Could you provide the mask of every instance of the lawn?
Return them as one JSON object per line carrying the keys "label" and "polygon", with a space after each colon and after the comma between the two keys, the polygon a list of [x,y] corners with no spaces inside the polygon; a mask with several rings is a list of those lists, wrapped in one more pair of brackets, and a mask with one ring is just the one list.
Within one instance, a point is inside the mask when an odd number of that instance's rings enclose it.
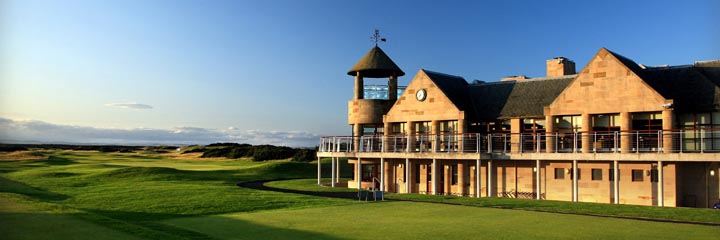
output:
{"label": "lawn", "polygon": [[715,226],[705,226],[573,215],[450,205],[442,204],[387,201],[362,204],[293,210],[277,210],[252,213],[241,213],[169,220],[165,223],[222,239],[467,239],[654,239],[717,239],[720,229]]}
{"label": "lawn", "polygon": [[[268,186],[279,188],[292,188],[310,191],[352,192],[352,189],[320,187],[316,185],[316,163],[302,163],[286,161],[253,162],[246,160],[195,159],[177,159],[162,155],[150,155],[63,151],[42,153],[47,156],[40,160],[0,160],[0,235],[5,239],[183,239],[299,239],[440,238],[475,238],[479,237],[502,238],[604,238],[608,236],[615,238],[646,237],[704,239],[720,234],[717,227],[535,212],[403,201],[374,203],[259,190],[236,187],[236,183],[243,181],[283,178],[299,178],[295,180],[269,182]],[[424,198],[417,201],[469,201],[440,198],[427,198],[417,195],[394,195],[408,197]],[[323,173],[329,173],[329,160],[323,162]]]}

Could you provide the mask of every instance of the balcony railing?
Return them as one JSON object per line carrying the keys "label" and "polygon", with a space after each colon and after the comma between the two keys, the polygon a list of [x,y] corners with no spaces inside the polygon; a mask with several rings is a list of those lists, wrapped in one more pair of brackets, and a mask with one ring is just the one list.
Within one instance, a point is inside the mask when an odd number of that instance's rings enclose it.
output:
{"label": "balcony railing", "polygon": [[[662,131],[591,132],[538,133],[534,134],[529,133],[513,134],[506,133],[494,134],[440,134],[436,135],[424,134],[413,135],[365,136],[358,137],[344,136],[327,136],[320,139],[319,152],[403,152],[426,153],[579,153],[583,151],[593,153],[703,153],[720,152],[720,130],[702,130]],[[583,144],[589,145],[583,149]]]}

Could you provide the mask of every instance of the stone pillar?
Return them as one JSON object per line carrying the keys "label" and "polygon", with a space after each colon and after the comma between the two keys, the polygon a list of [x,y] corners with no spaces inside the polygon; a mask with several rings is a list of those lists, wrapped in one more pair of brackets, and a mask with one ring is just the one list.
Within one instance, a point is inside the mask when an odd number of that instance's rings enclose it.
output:
{"label": "stone pillar", "polygon": [[663,171],[663,162],[658,160],[657,164],[658,180],[657,186],[658,206],[663,207],[664,205],[664,191],[663,187],[664,182]]}
{"label": "stone pillar", "polygon": [[572,173],[573,171],[572,180],[573,198],[572,202],[577,202],[578,200],[578,174],[577,160],[573,160],[572,165]]}
{"label": "stone pillar", "polygon": [[362,124],[357,123],[353,125],[353,151],[355,152],[359,152],[361,143],[360,138],[363,134],[363,131]]}
{"label": "stone pillar", "polygon": [[631,114],[628,112],[621,112],[620,115],[620,128],[621,132],[620,141],[620,151],[623,153],[629,153],[632,147],[631,148],[632,140],[631,142],[632,136],[628,134],[630,134],[630,130],[632,130],[632,123]]}
{"label": "stone pillar", "polygon": [[675,152],[673,141],[673,136],[671,133],[673,129],[675,124],[674,117],[674,110],[669,108],[662,111],[662,118],[663,134],[662,138],[663,144],[662,143],[663,152],[667,153],[671,153]]}
{"label": "stone pillar", "polygon": [[335,172],[336,166],[336,162],[334,157],[332,158],[331,159],[331,187],[335,188],[336,178],[336,170]]}
{"label": "stone pillar", "polygon": [[591,136],[592,134],[592,122],[590,116],[590,114],[584,113],[581,116],[582,126],[581,124],[582,138],[582,153],[590,153],[592,150]]}
{"label": "stone pillar", "polygon": [[438,148],[439,147],[435,145],[439,143],[439,139],[438,139],[440,132],[440,125],[438,120],[432,120],[431,123],[431,132],[432,136],[430,140],[431,142],[430,146],[432,152],[436,152]]}
{"label": "stone pillar", "polygon": [[476,190],[475,191],[477,198],[480,198],[481,196],[481,160],[477,158],[476,163],[475,173],[476,177],[475,182],[476,182],[475,187]]}
{"label": "stone pillar", "polygon": [[613,166],[614,170],[613,172],[614,180],[613,185],[614,183],[614,194],[613,192],[614,198],[614,202],[615,204],[619,204],[620,202],[619,197],[620,199],[619,192],[619,164],[617,160],[613,161]]}
{"label": "stone pillar", "polygon": [[409,121],[406,123],[407,143],[407,152],[414,152],[415,150],[415,138],[416,133],[414,123],[416,122]]}
{"label": "stone pillar", "polygon": [[437,195],[437,176],[438,168],[436,159],[433,159],[432,162],[431,176],[432,188],[432,195]]}
{"label": "stone pillar", "polygon": [[535,174],[536,182],[536,188],[535,186],[536,192],[536,199],[541,199],[541,181],[540,175],[541,177],[541,171],[540,160],[536,160]]}
{"label": "stone pillar", "polygon": [[464,179],[465,171],[465,166],[464,161],[460,161],[458,164],[457,168],[458,170],[458,183],[457,181],[458,187],[458,192],[460,195],[461,196],[465,196],[466,192],[465,191],[465,177]]}
{"label": "stone pillar", "polygon": [[396,75],[392,75],[389,77],[388,84],[388,99],[390,103],[394,103],[397,99],[397,92],[398,86],[397,84],[398,78]]}
{"label": "stone pillar", "polygon": [[451,181],[451,174],[452,174],[450,170],[451,165],[446,164],[448,163],[443,163],[444,177],[444,183],[443,181],[444,189],[444,195],[450,195],[451,191],[452,182]]}
{"label": "stone pillar", "polygon": [[488,179],[487,182],[487,197],[492,197],[492,160],[488,160],[487,175]]}
{"label": "stone pillar", "polygon": [[411,175],[413,172],[411,166],[410,160],[407,157],[405,160],[405,180],[404,178],[405,184],[405,191],[406,193],[410,193],[412,188],[412,183],[414,179]]}
{"label": "stone pillar", "polygon": [[556,130],[557,132],[555,125],[554,117],[549,115],[545,116],[546,124],[546,150],[548,153],[552,153],[556,152]]}
{"label": "stone pillar", "polygon": [[464,145],[466,129],[466,123],[465,119],[459,119],[458,122],[458,141],[458,151],[460,152],[464,152]]}
{"label": "stone pillar", "polygon": [[522,125],[522,119],[516,118],[514,118],[510,120],[511,130],[511,134],[510,139],[511,147],[510,152],[513,153],[519,153],[521,152],[522,144],[521,136],[520,136]]}
{"label": "stone pillar", "polygon": [[392,180],[391,175],[390,170],[391,172],[391,166],[390,162],[385,160],[386,159],[382,158],[381,159],[382,174],[381,179],[383,183],[382,186],[384,191],[388,192],[392,192],[392,184],[390,180],[391,178]]}
{"label": "stone pillar", "polygon": [[[385,152],[389,152],[390,150],[390,146],[391,144],[395,144],[395,141],[390,140],[389,137],[391,133],[392,127],[390,122],[384,122],[383,128],[382,151]],[[397,149],[398,146],[393,146],[392,150]]]}
{"label": "stone pillar", "polygon": [[355,100],[364,99],[364,82],[363,77],[360,71],[358,71],[357,73],[356,71],[354,90],[354,98]]}
{"label": "stone pillar", "polygon": [[356,163],[357,168],[356,173],[356,178],[358,185],[358,190],[361,190],[362,188],[362,167],[361,160],[359,157],[357,160],[357,165]]}

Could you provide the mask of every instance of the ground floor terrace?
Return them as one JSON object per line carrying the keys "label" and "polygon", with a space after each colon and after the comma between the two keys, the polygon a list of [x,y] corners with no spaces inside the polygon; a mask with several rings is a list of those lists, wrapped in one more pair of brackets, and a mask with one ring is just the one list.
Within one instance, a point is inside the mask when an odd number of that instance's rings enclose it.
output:
{"label": "ground floor terrace", "polygon": [[[344,187],[395,193],[407,193],[477,197],[496,197],[557,200],[566,201],[674,207],[693,207],[704,208],[711,207],[720,200],[720,162],[717,154],[580,154],[551,154],[543,153],[510,154],[384,153],[321,153],[317,155],[333,158],[330,186]],[[353,168],[353,176],[345,182],[340,182],[339,173],[340,168]],[[348,165],[340,166],[339,157],[348,158]],[[318,185],[323,174],[318,167]],[[552,159],[559,155],[563,158]]]}

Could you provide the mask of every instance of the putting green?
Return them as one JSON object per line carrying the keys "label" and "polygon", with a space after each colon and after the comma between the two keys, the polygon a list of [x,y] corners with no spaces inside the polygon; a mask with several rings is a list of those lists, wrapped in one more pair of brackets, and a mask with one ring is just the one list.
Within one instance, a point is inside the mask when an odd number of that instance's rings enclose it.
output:
{"label": "putting green", "polygon": [[294,210],[278,210],[249,213],[242,213],[167,220],[164,223],[222,239],[485,239],[671,239],[716,239],[720,231],[719,227],[586,216],[460,206],[440,204],[405,202],[376,202],[364,204]]}

